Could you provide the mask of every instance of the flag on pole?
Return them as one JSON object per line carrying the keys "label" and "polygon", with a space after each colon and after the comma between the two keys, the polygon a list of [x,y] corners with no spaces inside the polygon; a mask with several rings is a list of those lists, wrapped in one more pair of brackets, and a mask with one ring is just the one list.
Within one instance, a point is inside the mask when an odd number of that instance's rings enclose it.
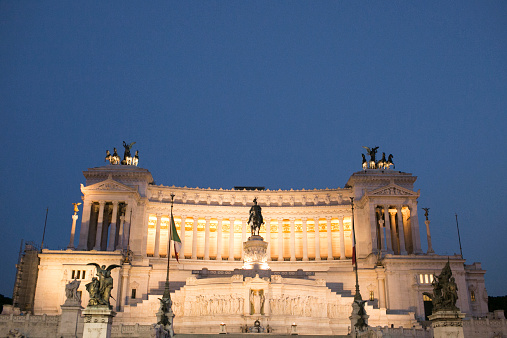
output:
{"label": "flag on pole", "polygon": [[170,241],[171,239],[174,243],[174,247],[175,257],[179,264],[179,253],[181,249],[182,245],[181,240],[177,232],[173,216],[171,215],[171,236]]}
{"label": "flag on pole", "polygon": [[356,250],[355,237],[355,233],[353,233],[352,240],[352,265],[356,265]]}

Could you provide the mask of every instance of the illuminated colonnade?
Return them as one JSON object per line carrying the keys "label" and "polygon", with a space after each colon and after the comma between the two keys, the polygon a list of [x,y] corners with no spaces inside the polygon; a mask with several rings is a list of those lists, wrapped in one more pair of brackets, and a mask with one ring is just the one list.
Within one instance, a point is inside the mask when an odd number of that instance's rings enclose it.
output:
{"label": "illuminated colonnade", "polygon": [[[269,251],[269,259],[276,261],[306,261],[325,259],[329,260],[350,258],[352,254],[351,225],[351,216],[334,217],[282,218],[273,218],[265,216],[265,221],[260,230],[260,235],[270,244]],[[193,259],[238,261],[242,259],[242,244],[250,235],[250,229],[246,218],[226,217],[206,217],[175,215],[175,224],[182,243],[182,251],[181,258]],[[169,222],[169,214],[148,214],[146,254],[151,257],[167,257]]]}
{"label": "illuminated colonnade", "polygon": [[372,223],[373,240],[372,241],[373,249],[374,253],[379,251],[385,254],[392,254],[403,255],[416,253],[417,254],[421,253],[418,223],[416,209],[411,206],[399,204],[395,205],[389,204],[372,204],[370,207],[370,219]]}
{"label": "illuminated colonnade", "polygon": [[125,217],[129,215],[131,209],[129,205],[126,201],[110,200],[100,200],[96,201],[85,199],[83,205],[83,209],[80,234],[78,248],[80,250],[87,250],[108,251],[121,250],[127,247],[130,229],[130,220]]}

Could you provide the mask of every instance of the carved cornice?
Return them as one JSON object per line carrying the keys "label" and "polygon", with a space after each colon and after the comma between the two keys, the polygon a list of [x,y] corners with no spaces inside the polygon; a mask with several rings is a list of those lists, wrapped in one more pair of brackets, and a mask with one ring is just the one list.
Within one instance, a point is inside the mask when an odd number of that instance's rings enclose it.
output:
{"label": "carved cornice", "polygon": [[83,195],[98,194],[109,193],[127,195],[133,196],[137,201],[140,197],[137,189],[130,187],[115,180],[110,177],[105,180],[91,185],[85,186],[81,183],[81,191]]}
{"label": "carved cornice", "polygon": [[370,197],[413,197],[417,198],[420,194],[419,192],[415,192],[411,190],[402,187],[393,183],[392,183],[387,186],[381,187],[370,191],[366,190],[365,192],[365,196]]}
{"label": "carved cornice", "polygon": [[254,197],[258,198],[258,204],[263,207],[268,206],[294,207],[301,206],[319,206],[342,205],[344,201],[347,202],[351,192],[351,189],[328,189],[298,190],[273,190],[255,191],[216,189],[206,188],[208,189],[169,186],[149,186],[147,194],[151,201],[170,202],[170,195],[175,193],[175,202],[185,204],[212,205],[243,206],[252,206]]}

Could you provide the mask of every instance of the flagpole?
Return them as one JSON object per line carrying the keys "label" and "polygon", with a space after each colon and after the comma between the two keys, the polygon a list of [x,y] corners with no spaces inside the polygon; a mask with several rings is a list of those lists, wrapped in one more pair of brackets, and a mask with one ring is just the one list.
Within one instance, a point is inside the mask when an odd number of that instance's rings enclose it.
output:
{"label": "flagpole", "polygon": [[456,222],[458,237],[460,249],[460,254],[462,259],[463,258],[461,242],[460,237],[459,227],[458,222],[458,217],[456,212],[455,214]]}
{"label": "flagpole", "polygon": [[356,245],[355,231],[354,218],[354,197],[350,197],[351,202],[352,214],[352,232],[354,245],[353,250],[353,258],[355,262],[354,266],[356,282],[355,289],[355,293],[354,300],[356,301],[360,301],[362,300],[359,288],[358,275],[357,255],[357,251],[355,247]]}
{"label": "flagpole", "polygon": [[171,252],[171,246],[172,230],[173,210],[173,203],[175,195],[171,193],[171,215],[169,235],[168,245],[167,252],[167,264],[166,279],[165,288],[163,296],[163,298],[170,298],[169,279],[170,258]]}

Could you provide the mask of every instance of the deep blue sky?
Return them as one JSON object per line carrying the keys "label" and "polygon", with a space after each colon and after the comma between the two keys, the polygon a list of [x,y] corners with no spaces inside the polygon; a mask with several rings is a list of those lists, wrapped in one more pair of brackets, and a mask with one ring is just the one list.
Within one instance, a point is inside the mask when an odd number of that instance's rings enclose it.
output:
{"label": "deep blue sky", "polygon": [[[351,173],[360,170],[362,146],[380,146],[380,152],[393,153],[396,169],[417,175],[416,189],[422,189],[418,207],[429,207],[434,250],[443,255],[459,252],[454,213],[458,212],[464,255],[468,262],[480,261],[487,271],[486,282],[489,295],[506,295],[506,264],[507,142],[507,5],[506,1],[447,2],[257,1],[184,1],[180,2],[68,1],[0,1],[0,134],[2,147],[0,188],[1,264],[0,293],[11,296],[20,239],[41,241],[46,207],[50,209],[45,243],[52,249],[68,246],[73,202],[80,201],[79,183],[84,183],[82,170],[104,164],[105,149],[122,148],[122,141],[137,142],[133,150],[140,150],[140,166],[150,170],[158,184],[196,187],[231,188],[235,185],[258,185],[273,189],[343,187]],[[423,217],[420,217],[421,237],[426,248]]]}

